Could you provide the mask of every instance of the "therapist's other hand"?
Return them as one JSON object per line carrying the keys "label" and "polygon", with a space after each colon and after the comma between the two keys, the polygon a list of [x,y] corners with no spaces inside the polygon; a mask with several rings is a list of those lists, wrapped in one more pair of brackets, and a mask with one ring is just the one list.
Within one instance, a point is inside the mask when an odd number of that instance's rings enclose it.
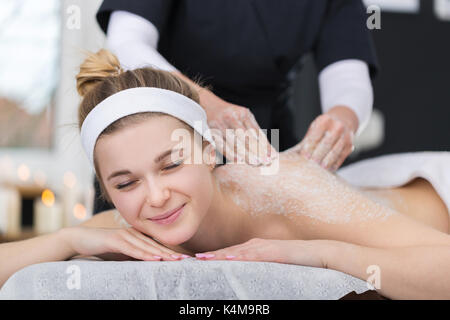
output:
{"label": "therapist's other hand", "polygon": [[353,140],[354,142],[354,134],[358,127],[358,120],[356,114],[350,108],[343,106],[336,106],[326,113],[319,116],[312,122],[305,136],[296,149],[302,155],[309,159],[311,159],[327,170],[336,171],[350,154],[354,149]]}
{"label": "therapist's other hand", "polygon": [[266,135],[259,126],[253,114],[248,108],[230,103],[218,98],[205,109],[207,113],[208,123],[211,129],[217,129],[220,134],[213,134],[217,149],[228,159],[251,165],[270,165],[276,157],[278,153],[269,142]]}

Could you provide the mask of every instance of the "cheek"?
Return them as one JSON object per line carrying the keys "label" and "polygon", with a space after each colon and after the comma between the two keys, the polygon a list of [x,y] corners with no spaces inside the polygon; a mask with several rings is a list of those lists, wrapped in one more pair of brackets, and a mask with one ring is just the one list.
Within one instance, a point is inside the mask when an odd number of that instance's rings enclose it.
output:
{"label": "cheek", "polygon": [[121,214],[124,219],[129,223],[138,217],[141,206],[142,201],[141,197],[138,191],[134,190],[129,192],[118,192],[112,196],[113,201],[116,208]]}
{"label": "cheek", "polygon": [[189,165],[185,167],[177,178],[177,184],[180,186],[179,191],[183,190],[186,196],[197,206],[199,210],[207,210],[211,202],[213,191],[211,180],[211,174],[208,169],[201,165]]}

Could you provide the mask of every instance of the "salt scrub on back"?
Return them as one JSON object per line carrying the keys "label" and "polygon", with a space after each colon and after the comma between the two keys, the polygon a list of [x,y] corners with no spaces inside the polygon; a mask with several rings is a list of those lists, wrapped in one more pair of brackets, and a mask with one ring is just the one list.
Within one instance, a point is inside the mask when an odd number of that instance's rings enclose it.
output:
{"label": "salt scrub on back", "polygon": [[215,172],[216,177],[222,188],[228,189],[233,202],[245,211],[254,216],[269,214],[278,214],[290,216],[295,215],[302,215],[328,223],[347,223],[354,219],[361,221],[377,218],[385,219],[396,212],[388,207],[374,201],[364,195],[341,178],[322,168],[314,162],[299,157],[294,160],[292,157],[285,157],[280,153],[279,169],[275,175],[261,175],[258,169],[244,164],[230,164],[217,168]]}

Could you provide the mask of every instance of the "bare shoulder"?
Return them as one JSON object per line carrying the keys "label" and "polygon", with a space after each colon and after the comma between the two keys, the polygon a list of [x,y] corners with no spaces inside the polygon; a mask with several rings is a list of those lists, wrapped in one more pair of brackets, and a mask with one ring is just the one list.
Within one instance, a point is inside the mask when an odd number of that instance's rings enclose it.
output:
{"label": "bare shoulder", "polygon": [[100,213],[96,214],[91,218],[80,224],[80,226],[92,227],[107,228],[118,228],[123,227],[115,217],[116,215],[116,209],[112,209],[110,210],[104,211]]}

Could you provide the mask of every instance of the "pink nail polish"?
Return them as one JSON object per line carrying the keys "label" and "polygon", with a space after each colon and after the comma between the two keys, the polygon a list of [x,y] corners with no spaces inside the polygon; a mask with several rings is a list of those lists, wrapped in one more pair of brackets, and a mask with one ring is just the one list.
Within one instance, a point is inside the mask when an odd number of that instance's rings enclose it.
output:
{"label": "pink nail polish", "polygon": [[170,256],[175,259],[181,258],[180,257],[180,256],[173,254]]}
{"label": "pink nail polish", "polygon": [[229,259],[233,259],[236,257],[232,255],[227,255],[226,258]]}
{"label": "pink nail polish", "polygon": [[207,254],[206,253],[205,258],[211,258],[215,256],[215,254]]}
{"label": "pink nail polish", "polygon": [[198,258],[202,258],[205,257],[205,254],[201,253],[197,253],[194,255]]}
{"label": "pink nail polish", "polygon": [[184,258],[188,258],[191,256],[183,254],[182,255],[181,257]]}
{"label": "pink nail polish", "polygon": [[155,254],[154,258],[157,259],[161,259],[161,257],[160,256],[156,256]]}

